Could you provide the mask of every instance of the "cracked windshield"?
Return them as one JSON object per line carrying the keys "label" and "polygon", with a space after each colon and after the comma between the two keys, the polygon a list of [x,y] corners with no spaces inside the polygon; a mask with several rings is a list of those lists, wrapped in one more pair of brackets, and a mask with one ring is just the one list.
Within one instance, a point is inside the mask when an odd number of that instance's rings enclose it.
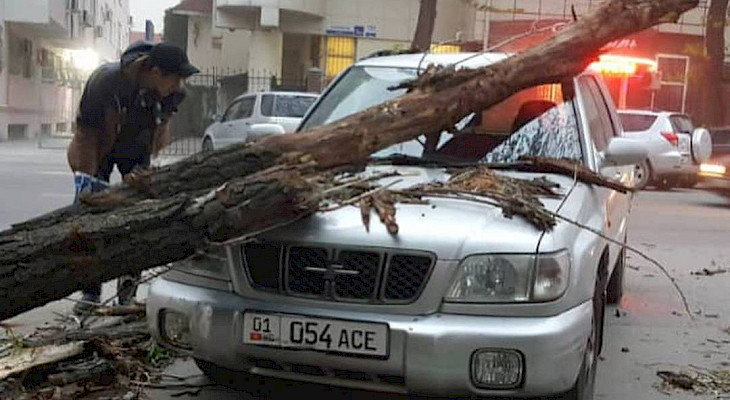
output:
{"label": "cracked windshield", "polygon": [[323,400],[447,399],[560,400],[730,400],[730,234],[730,0],[0,0],[0,400],[233,400],[317,398]]}

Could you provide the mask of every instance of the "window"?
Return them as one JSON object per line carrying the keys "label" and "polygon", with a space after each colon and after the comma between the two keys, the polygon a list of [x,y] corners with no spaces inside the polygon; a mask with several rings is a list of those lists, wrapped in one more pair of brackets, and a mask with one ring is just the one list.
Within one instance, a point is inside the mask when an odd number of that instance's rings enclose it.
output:
{"label": "window", "polygon": [[235,119],[240,119],[249,118],[252,116],[256,98],[254,97],[249,97],[242,99],[240,103],[241,103],[240,108],[238,111],[237,118]]}
{"label": "window", "polygon": [[221,120],[221,122],[226,122],[234,120],[236,115],[238,114],[238,111],[242,102],[238,101],[233,103],[229,106]]}
{"label": "window", "polygon": [[672,125],[675,132],[693,134],[694,128],[690,118],[684,115],[674,115],[670,117],[670,121]]}
{"label": "window", "polygon": [[262,96],[261,107],[261,112],[263,116],[265,116],[269,117],[274,116],[274,95],[264,95]]}
{"label": "window", "polygon": [[[274,112],[274,116],[288,118],[302,118],[317,98],[310,96],[280,95],[277,95],[275,99]],[[262,113],[263,111],[263,103],[262,105]]]}
{"label": "window", "polygon": [[326,37],[325,43],[326,49],[325,55],[326,59],[325,63],[326,67],[326,78],[330,80],[355,62],[355,39],[346,37]]}
{"label": "window", "polygon": [[648,130],[655,122],[657,120],[657,116],[652,115],[632,114],[621,113],[619,114],[622,125],[625,131],[630,132],[636,132]]}
{"label": "window", "polygon": [[598,85],[593,77],[584,77],[580,79],[579,85],[586,114],[585,117],[588,123],[590,131],[592,137],[597,151],[602,151],[606,149],[611,138],[616,134],[606,105]]}
{"label": "window", "polygon": [[20,75],[26,78],[31,78],[33,75],[33,42],[27,39],[11,35],[10,40],[9,53],[9,73],[15,75]]}

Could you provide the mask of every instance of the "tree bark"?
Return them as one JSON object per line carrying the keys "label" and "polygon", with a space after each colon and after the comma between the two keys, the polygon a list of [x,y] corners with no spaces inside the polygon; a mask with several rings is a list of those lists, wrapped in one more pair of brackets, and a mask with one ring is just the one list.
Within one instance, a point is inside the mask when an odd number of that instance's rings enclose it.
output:
{"label": "tree bark", "polygon": [[429,50],[432,42],[432,38],[437,14],[437,0],[421,0],[418,19],[414,36],[411,47],[414,52],[425,52]]}
{"label": "tree bark", "polygon": [[707,17],[705,37],[705,48],[707,56],[706,104],[708,108],[708,123],[712,126],[716,126],[724,124],[725,105],[723,93],[723,83],[725,52],[725,29],[728,4],[728,0],[711,0]]}
{"label": "tree bark", "polygon": [[443,131],[473,111],[484,109],[525,88],[540,84],[557,82],[581,72],[596,56],[605,43],[663,22],[675,21],[684,12],[696,6],[698,0],[613,0],[563,30],[555,37],[531,49],[485,68],[455,72],[449,69],[431,70],[412,83],[409,94],[331,124],[294,135],[273,136],[251,145],[239,145],[209,153],[199,154],[160,169],[133,173],[123,184],[85,198],[82,205],[62,209],[18,225],[0,234],[0,321],[68,295],[90,283],[108,280],[125,274],[184,259],[211,241],[219,241],[250,234],[309,215],[317,210],[322,190],[322,174],[335,168],[364,163],[373,152],[417,137],[423,133]]}

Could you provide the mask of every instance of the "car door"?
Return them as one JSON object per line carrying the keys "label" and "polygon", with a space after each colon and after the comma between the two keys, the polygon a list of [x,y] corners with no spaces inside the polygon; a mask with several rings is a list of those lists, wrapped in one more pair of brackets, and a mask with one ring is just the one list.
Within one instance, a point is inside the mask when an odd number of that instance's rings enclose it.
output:
{"label": "car door", "polygon": [[669,119],[672,126],[673,130],[678,136],[678,148],[682,157],[681,161],[682,165],[687,165],[692,163],[691,148],[691,139],[694,128],[690,118],[688,116],[679,114],[670,115]]}
{"label": "car door", "polygon": [[249,128],[251,123],[250,120],[255,102],[255,96],[247,96],[234,101],[222,119],[220,129],[220,133],[217,138],[218,146],[224,146],[244,141],[247,139]]}
{"label": "car door", "polygon": [[[633,166],[606,166],[600,165],[603,155],[612,139],[619,136],[621,131],[620,123],[614,107],[611,99],[606,95],[606,91],[595,77],[588,75],[579,78],[579,89],[584,110],[584,117],[587,121],[593,143],[593,148],[587,151],[593,151],[596,160],[599,173],[609,179],[628,185],[633,176]],[[617,240],[623,241],[623,235],[626,229],[627,219],[630,208],[630,196],[613,190],[604,188],[596,188],[602,198],[605,209],[605,231],[611,237]]]}
{"label": "car door", "polygon": [[219,122],[216,123],[212,133],[217,147],[222,147],[231,143],[232,141],[231,137],[233,124],[237,115],[241,104],[239,100],[234,100],[228,107],[224,113]]}

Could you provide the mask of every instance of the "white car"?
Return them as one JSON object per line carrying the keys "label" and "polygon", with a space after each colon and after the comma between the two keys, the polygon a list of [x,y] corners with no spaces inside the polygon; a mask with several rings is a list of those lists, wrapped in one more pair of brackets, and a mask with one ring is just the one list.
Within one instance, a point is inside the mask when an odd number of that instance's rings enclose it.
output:
{"label": "white car", "polygon": [[233,100],[222,116],[206,129],[203,139],[203,150],[208,151],[236,143],[251,141],[266,135],[290,133],[296,129],[307,111],[319,96],[315,94],[302,92],[260,92],[242,95]]}
{"label": "white car", "polygon": [[690,117],[684,114],[664,111],[638,110],[620,110],[619,114],[625,137],[634,138],[641,141],[649,151],[649,155],[644,162],[636,166],[636,187],[641,189],[652,184],[661,189],[669,189],[676,186],[685,187],[693,187],[697,182],[697,175],[699,166],[692,154],[692,138],[694,127]]}

